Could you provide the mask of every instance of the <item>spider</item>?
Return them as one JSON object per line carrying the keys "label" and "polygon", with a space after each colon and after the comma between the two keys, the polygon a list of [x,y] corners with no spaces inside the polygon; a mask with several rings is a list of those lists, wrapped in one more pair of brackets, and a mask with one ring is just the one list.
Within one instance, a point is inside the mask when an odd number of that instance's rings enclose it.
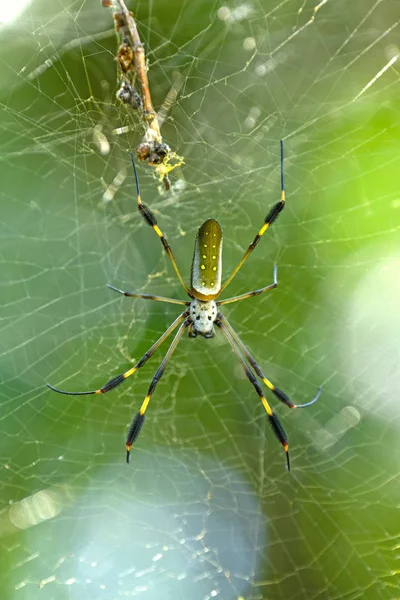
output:
{"label": "spider", "polygon": [[215,337],[215,326],[223,333],[236,355],[248,379],[255,389],[263,405],[273,432],[282,445],[286,454],[287,467],[290,471],[289,446],[287,436],[278,418],[266,398],[256,375],[281,402],[290,408],[303,408],[311,405],[317,401],[321,393],[321,387],[313,400],[301,405],[294,404],[284,392],[278,388],[265,376],[254,358],[220,310],[221,306],[259,295],[278,287],[277,266],[274,266],[273,283],[262,288],[222,300],[217,300],[236,275],[269,227],[278,217],[285,205],[284,175],[283,166],[283,141],[280,145],[281,171],[281,199],[270,209],[261,228],[228,279],[221,286],[222,262],[222,230],[218,221],[211,218],[204,221],[197,233],[192,264],[190,287],[186,285],[180,273],[171,249],[152,212],[141,200],[138,176],[133,156],[131,153],[136,185],[138,209],[147,224],[151,226],[159,238],[171,262],[179,280],[189,297],[190,301],[168,298],[160,296],[123,291],[111,285],[107,287],[124,296],[184,305],[185,309],[135,365],[126,371],[114,377],[97,390],[77,392],[64,391],[47,384],[50,389],[61,394],[76,395],[104,394],[112,390],[141,368],[151,357],[171,333],[179,327],[171,344],[151,382],[146,396],[139,411],[134,417],[128,431],[126,443],[126,459],[129,464],[131,446],[137,440],[144,423],[146,410],[157,384],[163,375],[166,367],[184,332],[188,329],[189,337],[194,338],[200,335],[207,339]]}

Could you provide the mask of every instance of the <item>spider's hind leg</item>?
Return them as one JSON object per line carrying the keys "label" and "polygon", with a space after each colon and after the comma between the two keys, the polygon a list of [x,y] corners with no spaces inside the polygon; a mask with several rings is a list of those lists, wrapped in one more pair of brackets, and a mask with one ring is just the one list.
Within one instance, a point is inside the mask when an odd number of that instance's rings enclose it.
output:
{"label": "spider's hind leg", "polygon": [[189,296],[193,297],[189,289],[183,280],[171,249],[163,233],[158,226],[156,217],[150,209],[142,202],[141,197],[138,176],[134,159],[132,152],[131,157],[135,178],[137,192],[138,210],[148,225],[150,225],[159,237],[164,248],[172,264],[176,274],[181,284]]}

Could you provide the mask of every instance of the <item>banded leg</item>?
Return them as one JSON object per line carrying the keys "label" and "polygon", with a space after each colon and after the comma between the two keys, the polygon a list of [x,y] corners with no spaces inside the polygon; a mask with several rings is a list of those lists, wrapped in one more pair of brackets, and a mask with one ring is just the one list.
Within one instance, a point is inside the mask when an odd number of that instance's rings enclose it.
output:
{"label": "banded leg", "polygon": [[145,294],[141,294],[133,292],[127,292],[119,289],[109,284],[108,283],[107,287],[118,293],[123,295],[127,297],[132,297],[144,299],[148,300],[152,300],[174,304],[189,306],[190,302],[171,298],[164,297],[156,295]]}
{"label": "banded leg", "polygon": [[281,199],[270,210],[265,219],[264,225],[261,228],[245,252],[242,258],[232,273],[222,286],[221,291],[221,294],[233,279],[257,245],[261,238],[269,227],[278,217],[285,205],[284,177],[283,162],[284,158],[283,149],[283,140],[280,141],[281,165]]}
{"label": "banded leg", "polygon": [[176,319],[153,345],[143,356],[136,365],[125,372],[114,377],[107,382],[104,386],[97,390],[78,392],[71,392],[58,389],[47,383],[46,385],[52,390],[60,394],[76,396],[98,394],[104,394],[115,388],[142,367],[174,329],[189,315],[187,310]]}
{"label": "banded leg", "polygon": [[230,332],[221,319],[217,319],[216,324],[224,334],[236,354],[245,373],[250,382],[254,387],[261,400],[265,410],[266,410],[269,422],[275,435],[282,445],[286,454],[287,468],[290,472],[289,446],[287,436],[277,416],[276,416],[264,395],[261,387],[252,371],[246,363],[241,351],[235,342]]}
{"label": "banded leg", "polygon": [[126,443],[127,457],[127,463],[129,463],[130,451],[132,445],[139,435],[144,423],[146,410],[157,384],[163,375],[166,367],[182,336],[185,330],[190,325],[190,319],[186,319],[181,325],[176,334],[165,356],[151,382],[146,396],[138,413],[136,414],[128,431]]}
{"label": "banded leg", "polygon": [[318,389],[317,394],[311,401],[300,405],[294,404],[284,392],[272,384],[265,376],[254,358],[233,328],[224,316],[219,312],[218,317],[230,334],[232,338],[246,358],[248,362],[263,382],[279,400],[290,408],[305,408],[315,403],[320,397],[322,390],[321,388]]}
{"label": "banded leg", "polygon": [[138,209],[144,219],[154,230],[160,239],[165,250],[170,259],[176,274],[181,284],[189,296],[193,297],[189,289],[183,280],[170,247],[164,235],[158,226],[156,217],[146,205],[142,203],[141,198],[138,176],[134,159],[132,152],[131,154],[131,158],[134,171],[137,193]]}
{"label": "banded leg", "polygon": [[277,265],[274,265],[274,282],[265,287],[261,288],[257,290],[248,292],[237,296],[226,299],[221,301],[217,301],[217,306],[219,306],[239,301],[259,295],[265,292],[275,288],[278,286],[277,273]]}

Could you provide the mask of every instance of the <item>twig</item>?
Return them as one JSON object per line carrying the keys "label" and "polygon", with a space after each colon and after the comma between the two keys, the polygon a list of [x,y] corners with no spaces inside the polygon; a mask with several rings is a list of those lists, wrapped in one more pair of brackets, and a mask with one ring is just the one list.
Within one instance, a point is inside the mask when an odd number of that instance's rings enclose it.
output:
{"label": "twig", "polygon": [[[145,131],[141,142],[136,149],[136,153],[139,159],[147,162],[156,169],[167,190],[170,189],[170,181],[167,174],[177,167],[183,164],[183,157],[178,156],[162,139],[159,117],[153,107],[148,79],[145,53],[143,45],[140,39],[133,13],[127,10],[124,0],[101,0],[103,6],[111,7],[113,11],[116,31],[121,37],[121,43],[117,52],[116,59],[120,69],[121,83],[116,95],[118,99],[132,109],[137,110],[142,114],[144,119]],[[137,81],[141,91],[139,93],[135,87]],[[163,114],[162,122],[165,118],[165,114]]]}

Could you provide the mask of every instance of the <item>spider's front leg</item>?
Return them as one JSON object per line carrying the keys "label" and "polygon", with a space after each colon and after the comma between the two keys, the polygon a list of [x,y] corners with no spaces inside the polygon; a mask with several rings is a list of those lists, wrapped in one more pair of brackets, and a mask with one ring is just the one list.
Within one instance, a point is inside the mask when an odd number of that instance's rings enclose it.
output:
{"label": "spider's front leg", "polygon": [[138,413],[136,414],[128,431],[126,443],[127,456],[126,459],[129,464],[131,446],[138,437],[143,426],[145,418],[145,414],[152,395],[155,389],[157,384],[163,375],[166,367],[184,332],[190,323],[190,319],[186,318],[184,322],[180,326],[164,358],[156,372],[151,382],[146,396]]}
{"label": "spider's front leg", "polygon": [[284,404],[290,408],[304,408],[312,405],[318,400],[322,392],[322,388],[319,388],[315,397],[311,401],[301,404],[294,404],[290,399],[285,392],[275,386],[264,374],[256,361],[232,326],[221,312],[217,315],[222,323],[228,331],[234,342],[245,356],[249,364],[254,370],[257,375],[275,396]]}
{"label": "spider's front leg", "polygon": [[253,372],[246,362],[241,350],[232,336],[228,328],[223,321],[221,313],[220,312],[217,321],[216,319],[216,324],[221,330],[237,356],[244,371],[248,379],[255,389],[262,403],[267,414],[270,425],[275,435],[282,445],[286,454],[287,468],[290,472],[289,444],[287,436],[277,416],[273,411],[264,394],[262,389]]}
{"label": "spider's front leg", "polygon": [[191,321],[190,323],[188,333],[188,337],[192,338],[196,338],[198,334],[194,331],[193,327],[193,323]]}

